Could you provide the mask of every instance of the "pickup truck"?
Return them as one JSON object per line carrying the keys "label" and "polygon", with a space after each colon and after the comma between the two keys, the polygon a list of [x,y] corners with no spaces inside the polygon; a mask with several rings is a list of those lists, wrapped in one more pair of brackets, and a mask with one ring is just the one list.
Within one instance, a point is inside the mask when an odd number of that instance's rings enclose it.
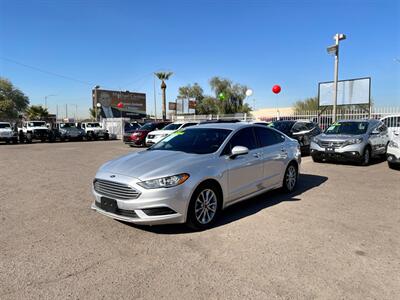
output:
{"label": "pickup truck", "polygon": [[48,141],[50,142],[54,141],[54,136],[52,130],[49,129],[45,121],[24,121],[22,125],[22,127],[18,128],[18,130],[19,140],[22,144],[23,142],[30,143],[34,140],[39,140],[42,142]]}
{"label": "pickup truck", "polygon": [[86,139],[89,140],[97,140],[100,138],[107,140],[109,139],[109,135],[108,130],[102,128],[102,127],[99,122],[85,122],[80,124],[78,127],[84,130]]}
{"label": "pickup truck", "polygon": [[75,124],[76,123],[69,122],[65,122],[63,123],[57,123],[56,126],[56,130],[57,128],[59,138],[62,142],[66,140],[70,141],[71,140],[78,140],[82,141],[86,133],[85,132],[82,128],[78,128]]}
{"label": "pickup truck", "polygon": [[7,144],[11,142],[16,143],[18,142],[18,137],[17,132],[14,131],[10,123],[6,122],[0,122],[0,141],[5,141]]}

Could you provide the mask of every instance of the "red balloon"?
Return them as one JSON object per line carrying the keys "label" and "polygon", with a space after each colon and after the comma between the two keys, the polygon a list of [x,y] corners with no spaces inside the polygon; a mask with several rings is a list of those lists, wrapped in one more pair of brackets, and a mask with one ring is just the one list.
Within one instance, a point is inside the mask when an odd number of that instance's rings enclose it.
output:
{"label": "red balloon", "polygon": [[124,106],[125,105],[121,102],[120,101],[117,105],[118,108],[123,108]]}
{"label": "red balloon", "polygon": [[273,93],[278,94],[281,92],[281,87],[278,85],[274,85],[272,88]]}

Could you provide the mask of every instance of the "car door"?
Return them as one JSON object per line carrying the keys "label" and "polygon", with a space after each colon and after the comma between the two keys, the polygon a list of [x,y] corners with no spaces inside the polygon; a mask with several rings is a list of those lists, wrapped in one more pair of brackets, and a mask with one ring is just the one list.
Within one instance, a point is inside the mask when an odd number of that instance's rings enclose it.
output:
{"label": "car door", "polygon": [[249,148],[249,153],[245,155],[240,155],[233,159],[227,159],[226,162],[228,165],[228,202],[232,202],[236,200],[256,192],[262,189],[261,182],[262,184],[263,172],[262,151],[258,147],[254,132],[252,127],[247,127],[240,130],[234,134],[226,146],[223,152],[223,155],[228,155],[231,153],[231,149],[236,146],[243,146]]}
{"label": "car door", "polygon": [[269,128],[261,127],[256,126],[255,129],[256,136],[261,147],[263,155],[262,154],[263,166],[263,186],[268,189],[277,185],[281,183],[281,179],[285,171],[286,163],[288,156],[287,150],[284,146],[285,137],[280,133],[276,131]]}

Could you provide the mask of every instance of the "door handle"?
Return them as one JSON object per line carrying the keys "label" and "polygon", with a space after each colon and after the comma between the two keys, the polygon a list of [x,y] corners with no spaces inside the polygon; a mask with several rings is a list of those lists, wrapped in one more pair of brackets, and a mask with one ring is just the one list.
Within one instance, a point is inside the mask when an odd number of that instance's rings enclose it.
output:
{"label": "door handle", "polygon": [[253,157],[260,158],[261,157],[261,153],[257,153],[253,154]]}
{"label": "door handle", "polygon": [[287,153],[287,152],[285,148],[281,148],[281,152],[286,153]]}

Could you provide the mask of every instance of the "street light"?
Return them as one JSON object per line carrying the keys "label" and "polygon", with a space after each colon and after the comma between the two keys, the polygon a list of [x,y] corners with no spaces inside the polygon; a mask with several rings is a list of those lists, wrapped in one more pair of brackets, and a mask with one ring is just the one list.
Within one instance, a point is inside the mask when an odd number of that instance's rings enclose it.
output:
{"label": "street light", "polygon": [[337,33],[333,38],[335,41],[335,45],[330,46],[327,48],[327,52],[332,55],[335,55],[334,75],[333,96],[333,114],[332,119],[333,123],[336,122],[337,108],[337,92],[338,74],[339,54],[339,42],[346,39],[346,35]]}
{"label": "street light", "polygon": [[98,121],[98,111],[101,107],[102,106],[101,103],[97,103],[96,106],[96,112],[95,110],[96,117],[96,121]]}
{"label": "street light", "polygon": [[246,100],[248,103],[248,98],[253,94],[253,90],[251,89],[247,89],[245,93],[246,95]]}

